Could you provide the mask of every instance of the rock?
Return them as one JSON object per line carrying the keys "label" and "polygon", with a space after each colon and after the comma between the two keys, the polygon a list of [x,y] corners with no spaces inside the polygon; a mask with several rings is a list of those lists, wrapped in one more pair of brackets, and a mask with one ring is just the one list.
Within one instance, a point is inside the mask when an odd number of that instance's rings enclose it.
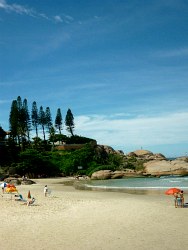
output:
{"label": "rock", "polygon": [[148,155],[152,155],[154,154],[150,151],[146,150],[137,150],[133,152],[136,156],[143,156]]}
{"label": "rock", "polygon": [[20,184],[24,185],[26,185],[37,184],[35,182],[29,179],[24,179],[24,180],[21,178],[7,177],[9,178],[4,179],[5,182],[11,184],[18,185],[22,185]]}
{"label": "rock", "polygon": [[154,160],[144,163],[144,175],[158,175],[156,176],[165,175],[188,175],[188,162],[181,160],[174,160],[170,161],[166,160]]}
{"label": "rock", "polygon": [[114,171],[113,173],[112,171],[111,178],[112,179],[119,179],[124,177],[125,173],[124,171]]}
{"label": "rock", "polygon": [[21,185],[21,181],[17,178],[11,177],[9,177],[3,180],[6,181],[4,182],[15,185],[16,186],[17,185]]}
{"label": "rock", "polygon": [[112,171],[110,170],[99,170],[101,171],[94,172],[91,177],[92,180],[99,180],[110,179],[112,174]]}
{"label": "rock", "polygon": [[129,157],[137,157],[137,156],[134,152],[130,152],[126,155]]}
{"label": "rock", "polygon": [[124,155],[124,152],[121,150],[117,150],[114,152],[120,155]]}
{"label": "rock", "polygon": [[27,185],[36,184],[36,182],[35,182],[30,179],[25,179],[21,181],[22,186],[23,185]]}
{"label": "rock", "polygon": [[150,161],[151,160],[163,160],[165,159],[166,161],[166,157],[163,155],[159,153],[155,154],[154,155],[151,151],[145,150],[136,150],[136,151],[128,153],[127,156],[130,157],[134,157],[138,159]]}

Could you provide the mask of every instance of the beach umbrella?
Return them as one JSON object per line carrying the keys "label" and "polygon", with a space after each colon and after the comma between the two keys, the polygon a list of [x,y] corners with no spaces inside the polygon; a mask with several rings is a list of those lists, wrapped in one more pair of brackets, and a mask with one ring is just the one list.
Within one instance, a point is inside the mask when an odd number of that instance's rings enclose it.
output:
{"label": "beach umbrella", "polygon": [[11,200],[12,198],[12,194],[14,193],[18,193],[18,191],[16,187],[12,184],[7,184],[6,187],[5,192],[9,194],[11,194]]}
{"label": "beach umbrella", "polygon": [[6,184],[8,183],[5,182],[1,183],[0,187],[1,186],[3,188],[4,188],[8,185]]}
{"label": "beach umbrella", "polygon": [[7,184],[6,187],[6,191],[7,193],[11,193],[18,192],[17,187],[16,189],[15,185],[11,184]]}
{"label": "beach umbrella", "polygon": [[28,199],[31,199],[31,194],[29,189],[28,193],[28,197],[27,195]]}
{"label": "beach umbrella", "polygon": [[166,193],[164,194],[169,195],[174,195],[174,193],[179,193],[181,190],[178,188],[170,188],[164,192]]}

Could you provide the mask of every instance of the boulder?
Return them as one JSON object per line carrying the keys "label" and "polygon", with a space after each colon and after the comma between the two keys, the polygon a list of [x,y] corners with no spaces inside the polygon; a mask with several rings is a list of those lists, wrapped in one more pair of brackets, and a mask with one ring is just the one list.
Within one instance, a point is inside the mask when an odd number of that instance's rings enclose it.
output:
{"label": "boulder", "polygon": [[125,173],[124,171],[115,171],[111,173],[111,179],[119,179],[124,177]]}
{"label": "boulder", "polygon": [[154,160],[144,163],[144,174],[147,175],[158,175],[156,176],[165,175],[188,175],[188,162],[181,160],[174,160],[170,161],[166,160]]}
{"label": "boulder", "polygon": [[92,180],[99,180],[110,179],[112,174],[112,171],[110,170],[99,170],[101,171],[94,172],[91,177]]}
{"label": "boulder", "polygon": [[154,154],[150,151],[146,150],[136,150],[136,151],[128,153],[127,156],[130,157],[134,157],[138,159],[150,161],[151,160],[166,160],[166,157],[163,155],[159,153]]}
{"label": "boulder", "polygon": [[28,185],[35,184],[35,182],[29,179],[24,179],[24,180],[21,178],[7,177],[9,178],[4,179],[5,182],[10,184],[17,185],[22,185],[20,184],[24,185]]}
{"label": "boulder", "polygon": [[15,185],[16,186],[17,185],[21,185],[21,183],[20,179],[12,177],[9,177],[3,180],[6,181],[4,182]]}
{"label": "boulder", "polygon": [[148,155],[152,155],[154,154],[150,151],[146,150],[137,150],[133,152],[136,156],[143,156]]}
{"label": "boulder", "polygon": [[24,185],[30,185],[35,184],[37,183],[30,179],[25,179],[21,181],[21,184]]}

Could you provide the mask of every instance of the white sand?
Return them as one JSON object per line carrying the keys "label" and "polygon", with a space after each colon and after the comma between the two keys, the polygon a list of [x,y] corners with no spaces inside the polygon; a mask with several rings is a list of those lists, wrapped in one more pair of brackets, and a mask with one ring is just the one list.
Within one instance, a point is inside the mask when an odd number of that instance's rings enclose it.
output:
{"label": "white sand", "polygon": [[[27,207],[19,202],[10,199],[10,195],[6,194],[0,197],[0,249],[5,250],[31,249],[42,250],[46,250],[50,249],[55,250],[114,250],[118,249],[125,250],[138,250],[142,249],[155,250],[171,250],[188,249],[188,239],[187,235],[188,227],[188,208],[174,208],[173,199],[171,196],[160,195],[155,194],[149,195],[138,195],[114,192],[84,191],[76,190],[71,186],[65,186],[54,184],[60,181],[59,179],[37,179],[37,184],[26,186],[18,186],[19,192],[26,198],[29,189],[36,200],[35,205]],[[44,197],[43,190],[45,183],[53,191],[49,197]],[[185,195],[185,202],[187,197]]]}

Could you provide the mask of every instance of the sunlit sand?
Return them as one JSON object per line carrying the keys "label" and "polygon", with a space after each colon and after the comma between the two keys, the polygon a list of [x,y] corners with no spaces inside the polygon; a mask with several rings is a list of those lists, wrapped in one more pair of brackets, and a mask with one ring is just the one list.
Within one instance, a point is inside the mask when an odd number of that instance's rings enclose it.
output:
{"label": "sunlit sand", "polygon": [[[68,179],[62,178],[60,179],[39,179],[35,180],[37,184],[26,186],[18,186],[19,191],[25,199],[29,190],[36,199],[36,201],[33,205],[28,207],[21,202],[14,200],[14,196],[7,194],[0,197],[0,205],[1,209],[0,218],[1,223],[0,240],[0,249],[8,250],[27,249],[47,250],[49,249],[58,250],[62,249],[67,250],[111,250],[120,249],[125,250],[141,249],[170,250],[187,249],[188,241],[187,233],[188,229],[188,208],[174,208],[173,197],[160,194],[141,195],[112,192],[77,190],[73,187],[60,184],[57,184]],[[44,185],[48,185],[52,192],[49,197],[44,197]],[[185,203],[187,197],[185,195]]]}

